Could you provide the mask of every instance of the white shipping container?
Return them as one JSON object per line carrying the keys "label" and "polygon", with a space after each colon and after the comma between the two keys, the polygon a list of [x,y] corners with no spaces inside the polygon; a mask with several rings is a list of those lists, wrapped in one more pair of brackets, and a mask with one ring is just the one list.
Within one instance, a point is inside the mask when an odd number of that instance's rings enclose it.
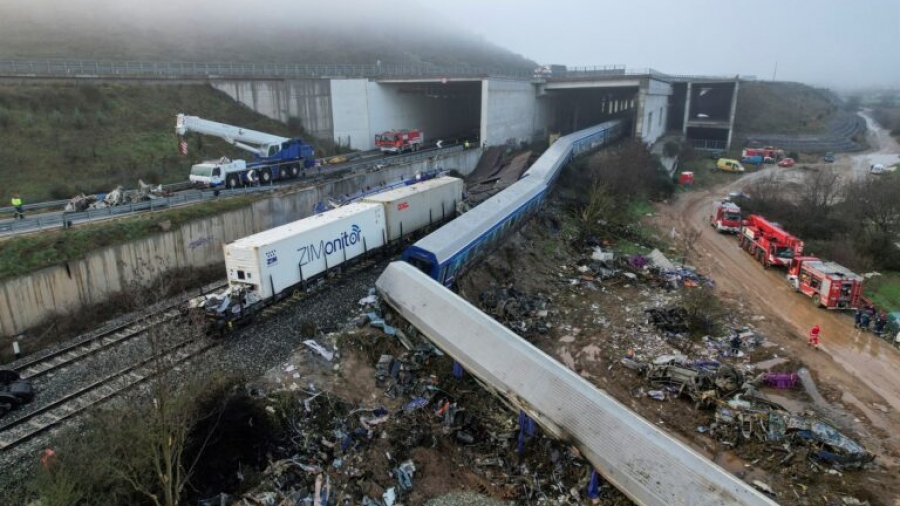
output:
{"label": "white shipping container", "polygon": [[393,241],[404,235],[455,214],[457,202],[461,202],[464,184],[461,179],[450,177],[441,177],[387,191],[364,198],[364,202],[378,203],[384,206],[388,241]]}
{"label": "white shipping container", "polygon": [[267,299],[287,288],[322,273],[326,270],[363,254],[369,250],[383,246],[385,241],[384,212],[381,205],[374,203],[353,203],[328,212],[316,215],[237,240],[224,246],[225,262],[229,286],[251,286],[263,299]]}

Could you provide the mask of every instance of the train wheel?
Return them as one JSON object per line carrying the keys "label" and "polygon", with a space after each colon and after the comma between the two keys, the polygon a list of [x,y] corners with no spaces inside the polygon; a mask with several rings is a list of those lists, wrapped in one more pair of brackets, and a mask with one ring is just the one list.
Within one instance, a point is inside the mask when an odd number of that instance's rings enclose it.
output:
{"label": "train wheel", "polygon": [[0,369],[0,385],[7,385],[12,383],[20,379],[19,373],[11,369]]}

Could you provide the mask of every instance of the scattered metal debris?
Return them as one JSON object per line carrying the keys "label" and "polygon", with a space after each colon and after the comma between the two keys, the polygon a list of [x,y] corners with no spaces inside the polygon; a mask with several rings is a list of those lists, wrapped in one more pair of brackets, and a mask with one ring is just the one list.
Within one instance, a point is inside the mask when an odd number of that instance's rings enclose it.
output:
{"label": "scattered metal debris", "polygon": [[160,198],[169,197],[171,193],[164,189],[162,185],[149,185],[139,179],[139,188],[135,190],[125,190],[120,186],[105,194],[87,195],[83,193],[72,198],[66,205],[64,209],[65,212],[82,212],[91,209],[99,209]]}

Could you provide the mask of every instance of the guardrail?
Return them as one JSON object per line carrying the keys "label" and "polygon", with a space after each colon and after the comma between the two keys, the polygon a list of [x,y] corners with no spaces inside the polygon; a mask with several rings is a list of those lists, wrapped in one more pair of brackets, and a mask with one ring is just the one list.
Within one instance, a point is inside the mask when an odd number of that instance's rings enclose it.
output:
{"label": "guardrail", "polygon": [[[122,216],[157,210],[188,203],[260,192],[273,191],[284,185],[278,184],[273,185],[214,190],[199,190],[180,193],[169,197],[157,198],[145,201],[78,212],[47,213],[18,220],[0,223],[0,234],[12,234],[37,231],[56,228],[66,228],[73,225],[116,216]],[[307,170],[308,176],[306,180],[312,183],[333,179],[354,172],[375,170],[389,166],[407,164],[429,158],[449,155],[463,150],[464,146],[457,145],[436,149],[431,149],[397,157],[381,158],[375,160],[352,163],[336,166],[322,166],[321,171]],[[23,206],[27,209],[47,208],[53,205],[64,205],[69,201],[54,201]],[[167,187],[185,186],[185,183],[175,183]],[[286,183],[295,184],[303,181],[294,179]],[[0,209],[0,211],[7,209],[11,212],[13,207]]]}
{"label": "guardrail", "polygon": [[50,213],[33,217],[27,217],[21,220],[16,220],[6,223],[0,223],[0,233],[14,233],[55,228],[67,228],[77,223],[89,222],[99,218],[105,218],[157,210],[185,203],[253,193],[274,191],[278,186],[266,186],[264,187],[250,187],[219,191],[209,190],[182,193],[169,197],[158,198],[145,201],[77,212]]}
{"label": "guardrail", "polygon": [[[26,204],[22,206],[24,211],[38,210],[59,208],[63,208],[69,203],[71,199],[48,201],[31,204]],[[191,184],[188,182],[182,182],[180,183],[175,183],[162,185],[163,189],[170,192],[180,191],[191,188]],[[16,210],[11,206],[0,207],[0,214],[6,213],[13,214]]]}
{"label": "guardrail", "polygon": [[532,79],[533,69],[527,69],[495,67],[480,67],[463,65],[449,66],[386,64],[301,64],[253,63],[179,62],[116,61],[75,61],[45,60],[41,61],[0,61],[0,75],[20,76],[75,77],[225,77],[273,77],[277,78],[294,77],[298,78],[428,76],[452,77],[457,76],[493,76]]}

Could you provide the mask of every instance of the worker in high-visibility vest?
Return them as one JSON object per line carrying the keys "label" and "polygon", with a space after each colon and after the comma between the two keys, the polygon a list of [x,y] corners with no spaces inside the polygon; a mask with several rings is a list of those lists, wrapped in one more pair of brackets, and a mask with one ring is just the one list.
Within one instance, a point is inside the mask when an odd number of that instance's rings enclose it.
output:
{"label": "worker in high-visibility vest", "polygon": [[13,194],[11,201],[12,206],[15,208],[15,219],[19,220],[24,219],[23,202],[18,192]]}

